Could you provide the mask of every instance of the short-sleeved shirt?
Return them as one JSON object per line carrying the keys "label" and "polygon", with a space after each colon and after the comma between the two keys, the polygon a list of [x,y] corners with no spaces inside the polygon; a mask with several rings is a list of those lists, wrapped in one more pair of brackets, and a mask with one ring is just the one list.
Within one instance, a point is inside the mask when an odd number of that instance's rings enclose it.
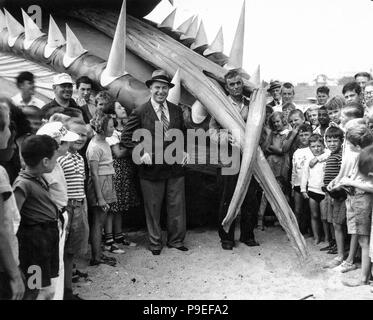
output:
{"label": "short-sleeved shirt", "polygon": [[14,191],[18,190],[22,192],[25,198],[23,205],[20,211],[21,217],[21,223],[30,224],[36,224],[56,221],[58,217],[58,209],[56,205],[53,201],[49,193],[49,187],[44,178],[33,176],[22,169],[12,186]]}
{"label": "short-sleeved shirt", "polygon": [[[16,235],[20,221],[20,215],[18,210],[13,192],[9,180],[6,170],[0,165],[0,196],[2,196],[4,201],[4,207],[5,211],[3,215],[4,220],[0,222],[5,228],[6,232],[8,235],[12,254],[17,265],[19,264],[18,255],[18,243]],[[0,272],[4,270],[0,264]]]}
{"label": "short-sleeved shirt", "polygon": [[46,104],[41,100],[33,96],[32,97],[30,101],[28,103],[24,102],[22,97],[21,93],[18,93],[18,94],[14,96],[11,98],[14,104],[19,107],[28,106],[35,106],[40,109]]}
{"label": "short-sleeved shirt", "polygon": [[105,141],[101,141],[97,140],[95,135],[89,143],[86,154],[87,161],[98,161],[98,175],[112,175],[115,173],[113,165],[113,160],[110,145]]}
{"label": "short-sleeved shirt", "polygon": [[340,152],[333,153],[329,156],[326,162],[324,177],[324,185],[327,186],[334,178],[338,176],[341,167],[342,157],[342,150],[338,151]]}
{"label": "short-sleeved shirt", "polygon": [[57,162],[52,172],[50,173],[43,174],[43,178],[45,179],[49,186],[49,193],[52,199],[57,206],[60,210],[67,206],[68,199],[67,190],[67,184],[65,179],[64,172],[59,163]]}
{"label": "short-sleeved shirt", "polygon": [[75,152],[75,153],[68,152],[63,156],[58,158],[58,162],[62,168],[64,173],[67,185],[67,193],[68,199],[80,199],[85,198],[84,182],[85,178],[85,169],[83,157],[79,153]]}

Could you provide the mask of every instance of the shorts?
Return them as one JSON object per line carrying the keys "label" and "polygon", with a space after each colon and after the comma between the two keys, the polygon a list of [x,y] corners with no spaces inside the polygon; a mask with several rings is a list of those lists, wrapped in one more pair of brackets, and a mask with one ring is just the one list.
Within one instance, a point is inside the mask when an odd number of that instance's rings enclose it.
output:
{"label": "shorts", "polygon": [[346,204],[345,200],[341,200],[335,199],[332,198],[333,202],[332,221],[332,223],[343,225],[346,225]]}
{"label": "shorts", "polygon": [[[117,201],[116,193],[113,181],[113,175],[100,175],[99,178],[99,182],[101,190],[102,195],[107,204],[113,203]],[[98,201],[94,187],[92,177],[89,177],[87,188],[87,192],[86,196],[87,196],[88,205],[92,207],[97,206],[98,206]]]}
{"label": "shorts", "polygon": [[326,195],[317,193],[310,191],[307,192],[307,193],[309,197],[319,203],[326,197],[324,196]]}
{"label": "shorts", "polygon": [[324,205],[325,205],[325,220],[329,223],[333,223],[332,219],[333,217],[333,200],[334,200],[327,192],[325,195]]}
{"label": "shorts", "polygon": [[57,221],[52,221],[54,222],[42,223],[34,225],[27,225],[21,224],[17,233],[17,236],[19,244],[19,253],[20,267],[26,278],[26,283],[28,283],[28,279],[32,276],[31,283],[35,283],[35,276],[37,275],[35,267],[39,267],[41,272],[41,287],[47,287],[51,285],[51,278],[55,278],[58,277],[59,269],[59,231]]}
{"label": "shorts", "polygon": [[300,193],[301,193],[301,191],[300,186],[294,186],[293,189],[295,192]]}
{"label": "shorts", "polygon": [[372,195],[367,193],[362,194],[356,194],[351,196],[349,195],[346,200],[346,208],[347,228],[349,234],[363,235],[370,236],[372,207],[373,202],[372,199]]}
{"label": "shorts", "polygon": [[69,199],[68,203],[66,208],[68,216],[68,223],[66,229],[66,233],[65,252],[69,254],[78,255],[82,254],[83,255],[87,253],[88,247],[89,228],[88,223],[88,217],[86,199],[84,198],[82,199]]}

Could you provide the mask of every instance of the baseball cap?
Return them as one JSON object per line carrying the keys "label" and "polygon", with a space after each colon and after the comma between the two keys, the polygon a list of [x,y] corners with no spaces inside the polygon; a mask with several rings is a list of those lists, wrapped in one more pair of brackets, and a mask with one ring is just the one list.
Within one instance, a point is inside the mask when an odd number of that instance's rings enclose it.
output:
{"label": "baseball cap", "polygon": [[73,83],[72,79],[70,75],[66,73],[62,73],[55,75],[53,79],[53,85],[60,85],[66,83],[68,83],[73,84]]}
{"label": "baseball cap", "polygon": [[44,125],[38,130],[36,134],[39,135],[47,135],[55,139],[56,139],[60,138],[62,142],[63,141],[71,142],[79,139],[79,135],[66,129],[62,122],[49,122]]}

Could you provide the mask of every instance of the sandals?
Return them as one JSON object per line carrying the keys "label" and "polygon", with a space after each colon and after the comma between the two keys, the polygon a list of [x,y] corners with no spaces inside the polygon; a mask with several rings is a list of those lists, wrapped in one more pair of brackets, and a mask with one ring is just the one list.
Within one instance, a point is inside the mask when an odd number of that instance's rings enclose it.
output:
{"label": "sandals", "polygon": [[341,265],[340,264],[341,268],[341,272],[344,273],[357,269],[357,267],[354,263],[346,262],[348,261],[343,261]]}
{"label": "sandals", "polygon": [[123,239],[120,243],[126,246],[135,247],[137,246],[137,244],[129,240],[123,238]]}
{"label": "sandals", "polygon": [[343,263],[343,258],[336,256],[338,257],[336,257],[324,265],[323,268],[333,268],[337,267]]}
{"label": "sandals", "polygon": [[105,250],[115,254],[121,254],[125,253],[125,251],[121,249],[115,244],[113,243],[114,244],[106,245],[104,246]]}

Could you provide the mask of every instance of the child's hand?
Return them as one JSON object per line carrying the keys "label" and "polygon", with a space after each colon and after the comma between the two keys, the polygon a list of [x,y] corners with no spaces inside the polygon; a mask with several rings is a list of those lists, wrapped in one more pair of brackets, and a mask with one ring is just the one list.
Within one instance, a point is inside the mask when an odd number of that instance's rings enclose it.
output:
{"label": "child's hand", "polygon": [[309,199],[309,197],[307,193],[306,192],[302,192],[302,195],[304,199]]}
{"label": "child's hand", "polygon": [[310,162],[309,165],[310,168],[312,168],[317,164],[318,160],[315,156]]}
{"label": "child's hand", "polygon": [[110,208],[110,207],[106,202],[104,199],[99,199],[98,202],[98,206],[102,208],[101,209],[105,212],[107,212]]}

